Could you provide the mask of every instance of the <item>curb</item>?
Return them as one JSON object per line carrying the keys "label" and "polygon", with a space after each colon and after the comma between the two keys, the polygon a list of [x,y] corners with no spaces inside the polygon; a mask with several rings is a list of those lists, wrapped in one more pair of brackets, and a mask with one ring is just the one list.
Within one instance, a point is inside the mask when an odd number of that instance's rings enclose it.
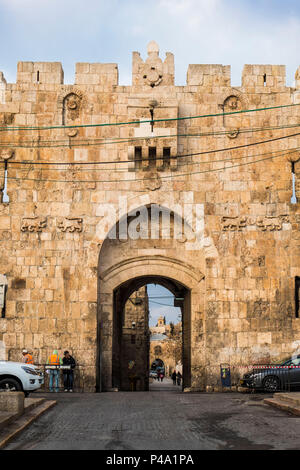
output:
{"label": "curb", "polygon": [[293,414],[297,416],[300,416],[300,407],[298,406],[292,406],[292,404],[290,403],[284,402],[280,400],[276,400],[275,398],[264,399],[264,403],[272,406],[282,410],[282,411],[286,411]]}
{"label": "curb", "polygon": [[37,407],[24,414],[8,425],[6,429],[3,429],[0,433],[0,449],[7,445],[9,441],[15,437],[26,428],[39,417],[44,413],[56,405],[57,402],[53,400],[54,401],[47,401],[43,403]]}

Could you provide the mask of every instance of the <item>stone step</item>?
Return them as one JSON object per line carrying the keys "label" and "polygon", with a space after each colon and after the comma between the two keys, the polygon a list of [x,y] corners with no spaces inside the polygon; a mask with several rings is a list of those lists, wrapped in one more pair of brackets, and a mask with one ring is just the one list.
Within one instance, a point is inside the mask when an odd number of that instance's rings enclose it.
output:
{"label": "stone step", "polygon": [[300,392],[295,392],[293,393],[278,393],[274,394],[273,398],[281,400],[281,401],[289,403],[300,407]]}
{"label": "stone step", "polygon": [[24,403],[24,411],[25,413],[30,411],[34,408],[42,404],[45,400],[45,398],[25,398]]}
{"label": "stone step", "polygon": [[10,424],[16,417],[16,414],[14,413],[1,411],[0,414],[0,430],[4,428]]}
{"label": "stone step", "polygon": [[[7,443],[21,432],[34,421],[40,416],[55,405],[57,401],[51,400],[42,400],[44,401],[36,406],[32,406],[30,410],[26,412],[22,415],[8,423],[6,427],[0,430],[0,449],[4,447]],[[30,406],[33,404],[31,402]]]}
{"label": "stone step", "polygon": [[300,416],[300,406],[297,406],[290,403],[286,401],[281,400],[278,398],[266,398],[268,399],[264,399],[264,403],[288,412],[294,414],[298,416]]}

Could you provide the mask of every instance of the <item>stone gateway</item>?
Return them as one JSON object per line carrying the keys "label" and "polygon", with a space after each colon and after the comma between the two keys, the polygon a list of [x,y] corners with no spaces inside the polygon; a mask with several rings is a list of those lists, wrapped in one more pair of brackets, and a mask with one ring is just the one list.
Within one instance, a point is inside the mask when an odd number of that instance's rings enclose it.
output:
{"label": "stone gateway", "polygon": [[231,87],[230,66],[216,65],[192,65],[188,66],[186,86],[174,85],[174,57],[170,52],[162,60],[157,43],[151,41],[145,61],[137,51],[132,56],[132,85],[118,86],[118,66],[113,63],[76,63],[75,85],[64,84],[61,63],[18,62],[16,83],[7,83],[0,71],[0,277],[6,280],[2,292],[0,323],[0,353],[2,359],[19,360],[24,346],[32,352],[35,363],[43,365],[52,349],[69,350],[77,362],[77,385],[86,391],[122,390],[122,361],[133,370],[132,358],[122,354],[123,344],[138,345],[145,355],[149,354],[140,342],[143,337],[150,341],[144,324],[148,314],[146,307],[136,338],[130,330],[135,328],[130,311],[124,324],[125,303],[149,283],[159,284],[171,291],[182,312],[182,346],[183,386],[185,390],[204,390],[219,383],[220,363],[229,363],[238,374],[249,364],[278,360],[300,350],[299,292],[300,280],[300,84],[298,68],[294,87],[286,87],[283,65],[244,65],[240,87]]}

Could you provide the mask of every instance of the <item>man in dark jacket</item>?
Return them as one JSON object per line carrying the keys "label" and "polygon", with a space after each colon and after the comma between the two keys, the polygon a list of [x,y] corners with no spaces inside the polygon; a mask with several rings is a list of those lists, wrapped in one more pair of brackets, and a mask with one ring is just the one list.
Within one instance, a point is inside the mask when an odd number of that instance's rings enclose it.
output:
{"label": "man in dark jacket", "polygon": [[65,351],[64,354],[63,362],[63,366],[69,366],[70,368],[63,369],[64,385],[64,391],[67,392],[73,392],[73,373],[76,363],[74,359],[69,353],[69,351]]}

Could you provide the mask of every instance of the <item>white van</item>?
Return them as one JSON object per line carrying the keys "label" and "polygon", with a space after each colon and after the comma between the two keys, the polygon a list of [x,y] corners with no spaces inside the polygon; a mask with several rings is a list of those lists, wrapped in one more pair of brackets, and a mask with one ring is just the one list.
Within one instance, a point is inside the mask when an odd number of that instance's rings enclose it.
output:
{"label": "white van", "polygon": [[18,362],[4,361],[0,361],[0,391],[4,390],[17,391],[23,391],[27,397],[31,391],[39,389],[44,382],[44,376],[43,372],[36,367],[36,366]]}

